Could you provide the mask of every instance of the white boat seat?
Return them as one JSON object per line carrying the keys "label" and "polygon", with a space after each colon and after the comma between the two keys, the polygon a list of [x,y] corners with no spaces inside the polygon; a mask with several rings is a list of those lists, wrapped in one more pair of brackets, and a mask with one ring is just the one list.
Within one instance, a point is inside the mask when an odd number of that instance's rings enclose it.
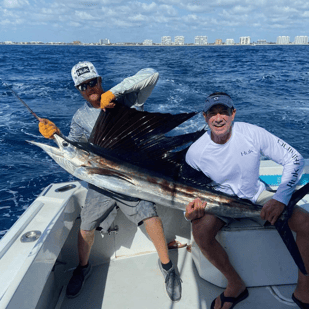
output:
{"label": "white boat seat", "polygon": [[[223,228],[217,235],[217,239],[226,251],[229,256],[231,263],[242,278],[248,287],[252,287],[287,284],[295,284],[297,281],[297,267],[277,231],[273,226],[263,227],[252,220],[248,219],[242,219],[232,223],[227,227]],[[203,255],[194,240],[192,246],[192,256],[200,277],[213,284],[220,287],[225,288],[227,284],[227,280]]]}

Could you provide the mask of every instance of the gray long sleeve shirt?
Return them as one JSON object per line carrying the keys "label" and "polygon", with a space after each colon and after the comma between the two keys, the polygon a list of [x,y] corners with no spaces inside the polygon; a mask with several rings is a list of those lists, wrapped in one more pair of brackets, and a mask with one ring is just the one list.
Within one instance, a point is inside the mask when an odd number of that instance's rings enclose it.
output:
{"label": "gray long sleeve shirt", "polygon": [[[160,74],[155,70],[151,68],[147,68],[141,70],[134,75],[124,79],[122,82],[110,89],[110,90],[115,96],[118,102],[129,107],[135,108],[139,110],[143,110],[143,106],[145,102],[150,95],[157,82]],[[101,109],[94,108],[88,101],[83,106],[77,110],[72,119],[68,139],[75,141],[86,141],[89,139],[91,132],[100,113]]]}

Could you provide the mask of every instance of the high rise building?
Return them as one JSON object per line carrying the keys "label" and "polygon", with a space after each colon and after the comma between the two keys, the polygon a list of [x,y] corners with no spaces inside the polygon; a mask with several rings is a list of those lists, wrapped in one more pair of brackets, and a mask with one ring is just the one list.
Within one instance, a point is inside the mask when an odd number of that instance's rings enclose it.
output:
{"label": "high rise building", "polygon": [[276,44],[290,44],[290,37],[288,36],[278,36],[277,39]]}
{"label": "high rise building", "polygon": [[110,44],[110,40],[108,39],[100,39],[99,43],[102,45],[106,45]]}
{"label": "high rise building", "polygon": [[143,41],[143,45],[150,46],[154,45],[153,44],[153,42],[154,41],[147,39]]}
{"label": "high rise building", "polygon": [[226,39],[226,40],[225,44],[228,45],[234,45],[235,44],[234,39]]}
{"label": "high rise building", "polygon": [[267,41],[264,39],[261,39],[257,40],[257,42],[258,45],[263,45],[267,44]]}
{"label": "high rise building", "polygon": [[207,45],[208,41],[206,40],[208,39],[207,36],[195,36],[194,44],[197,45]]}
{"label": "high rise building", "polygon": [[240,37],[240,45],[250,45],[251,38],[249,37],[251,36],[246,36],[248,37]]}
{"label": "high rise building", "polygon": [[215,45],[222,45],[222,39],[216,39],[215,41]]}
{"label": "high rise building", "polygon": [[163,36],[161,39],[161,45],[171,45],[172,43],[171,37],[169,36]]}
{"label": "high rise building", "polygon": [[308,44],[308,36],[296,36],[294,42],[294,44]]}
{"label": "high rise building", "polygon": [[184,45],[184,40],[185,40],[184,36],[175,36],[174,40],[174,44],[177,45]]}

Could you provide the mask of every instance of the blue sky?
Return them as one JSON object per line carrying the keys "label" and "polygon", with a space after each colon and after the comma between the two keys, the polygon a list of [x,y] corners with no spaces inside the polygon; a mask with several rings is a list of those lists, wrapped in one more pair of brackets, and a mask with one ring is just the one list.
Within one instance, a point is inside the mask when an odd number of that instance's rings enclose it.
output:
{"label": "blue sky", "polygon": [[210,43],[218,39],[224,40],[231,38],[238,42],[240,36],[250,36],[252,42],[263,38],[270,42],[275,42],[278,35],[289,36],[292,43],[297,35],[309,35],[309,4],[308,0],[214,0],[160,0],[156,1],[146,0],[9,0],[0,0],[0,41],[11,41],[15,42],[32,41],[55,42],[70,42],[78,40],[84,43],[96,43],[101,39],[108,38],[112,43],[121,42],[142,42],[146,39],[151,39],[156,43],[161,43],[161,36],[171,36],[173,41],[175,36],[180,35],[185,36],[185,43],[193,43],[196,35],[206,35]]}

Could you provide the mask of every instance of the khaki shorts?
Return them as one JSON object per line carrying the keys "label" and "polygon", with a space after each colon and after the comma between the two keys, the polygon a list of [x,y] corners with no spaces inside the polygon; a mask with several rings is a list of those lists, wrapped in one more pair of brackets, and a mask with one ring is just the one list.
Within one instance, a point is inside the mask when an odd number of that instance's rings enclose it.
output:
{"label": "khaki shorts", "polygon": [[142,224],[144,219],[158,216],[156,210],[154,203],[110,192],[99,188],[89,184],[88,187],[88,192],[86,197],[85,204],[81,211],[81,229],[84,230],[90,231],[100,226],[116,206],[120,208],[120,209],[130,221],[138,226]]}
{"label": "khaki shorts", "polygon": [[[262,206],[267,202],[272,199],[275,193],[270,191],[264,190],[259,196],[256,202],[256,204],[262,205]],[[238,219],[228,217],[220,216],[216,216],[220,219],[224,222],[225,222],[225,226],[226,226],[236,220],[238,220],[238,221],[242,218]],[[252,220],[256,222],[262,226],[264,226],[267,221],[260,218],[249,218]]]}

